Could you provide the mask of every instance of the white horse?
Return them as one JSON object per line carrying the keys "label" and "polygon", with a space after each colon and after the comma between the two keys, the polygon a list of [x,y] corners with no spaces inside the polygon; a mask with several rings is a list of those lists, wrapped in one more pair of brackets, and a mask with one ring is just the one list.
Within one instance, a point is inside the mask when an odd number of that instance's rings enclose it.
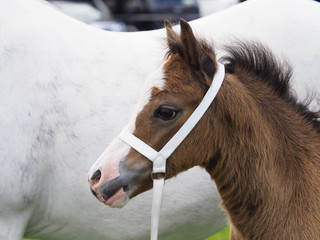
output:
{"label": "white horse", "polygon": [[[93,29],[58,12],[43,2],[36,0],[0,0],[0,180],[0,239],[17,240],[26,237],[61,240],[74,239],[82,240],[89,239],[149,239],[151,197],[149,192],[136,197],[124,209],[111,209],[100,204],[89,192],[86,172],[94,160],[119,132],[127,121],[125,117],[135,104],[137,96],[146,76],[154,70],[163,57],[163,52],[161,40],[165,35],[162,30],[138,33],[112,33]],[[293,65],[297,79],[305,79],[305,82],[296,82],[295,87],[300,96],[304,96],[303,87],[314,89],[319,88],[320,84],[317,80],[320,73],[318,66],[320,53],[320,29],[317,25],[320,19],[320,7],[318,3],[306,0],[256,0],[242,4],[230,9],[193,22],[193,27],[206,37],[218,39],[222,42],[231,35],[255,38],[267,43],[274,51],[283,53]],[[201,169],[195,168],[166,183],[160,230],[163,239],[203,239],[226,225],[226,219],[219,206],[219,198],[208,175]]]}

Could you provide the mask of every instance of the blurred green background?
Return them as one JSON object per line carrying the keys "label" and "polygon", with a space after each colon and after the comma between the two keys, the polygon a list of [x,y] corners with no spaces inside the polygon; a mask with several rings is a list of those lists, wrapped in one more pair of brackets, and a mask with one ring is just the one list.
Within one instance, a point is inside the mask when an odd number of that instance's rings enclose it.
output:
{"label": "blurred green background", "polygon": [[[230,230],[229,226],[227,227],[226,227],[217,233],[210,237],[203,240],[228,240],[229,238],[229,228]],[[26,240],[37,240],[35,239],[23,239]]]}
{"label": "blurred green background", "polygon": [[229,235],[230,227],[228,227],[230,226],[226,227],[219,232],[210,237],[204,240],[229,240]]}

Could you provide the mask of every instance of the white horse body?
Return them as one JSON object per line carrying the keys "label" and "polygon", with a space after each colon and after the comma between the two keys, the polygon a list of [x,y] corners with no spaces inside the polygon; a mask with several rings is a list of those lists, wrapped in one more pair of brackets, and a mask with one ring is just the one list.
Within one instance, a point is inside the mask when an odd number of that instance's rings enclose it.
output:
{"label": "white horse body", "polygon": [[[24,236],[45,239],[84,239],[149,239],[151,197],[149,191],[135,198],[123,209],[113,209],[102,205],[90,194],[86,173],[93,162],[124,126],[136,101],[140,89],[147,75],[155,69],[165,53],[162,44],[163,30],[135,33],[112,33],[93,29],[59,13],[40,1],[32,0],[0,0],[0,143],[0,239],[17,240]],[[317,25],[320,19],[320,7],[318,3],[305,0],[260,1],[256,0],[245,3],[220,13],[192,22],[193,28],[207,38],[219,39],[221,43],[229,36],[250,37],[266,42],[275,52],[283,53],[294,66],[295,86],[300,97],[304,95],[303,87],[310,89],[319,89],[320,83],[316,80],[320,74],[318,66],[320,59],[320,29]],[[195,168],[166,183],[160,225],[161,239],[202,239],[226,225],[226,219],[219,206],[219,197],[209,176],[201,169]]]}

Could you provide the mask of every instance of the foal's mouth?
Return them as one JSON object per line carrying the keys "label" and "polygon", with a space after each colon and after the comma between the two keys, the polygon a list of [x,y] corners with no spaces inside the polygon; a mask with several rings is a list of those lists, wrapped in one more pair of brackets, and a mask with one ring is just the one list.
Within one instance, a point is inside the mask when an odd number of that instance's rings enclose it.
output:
{"label": "foal's mouth", "polygon": [[123,177],[119,176],[109,181],[100,187],[97,191],[91,190],[98,200],[105,204],[110,206],[111,207],[122,207],[126,204],[129,199],[130,189],[128,182]]}
{"label": "foal's mouth", "polygon": [[109,181],[99,188],[99,192],[105,201],[106,201],[112,197],[114,195],[121,189],[123,189],[124,193],[128,191],[128,187],[123,179],[120,176],[116,178]]}

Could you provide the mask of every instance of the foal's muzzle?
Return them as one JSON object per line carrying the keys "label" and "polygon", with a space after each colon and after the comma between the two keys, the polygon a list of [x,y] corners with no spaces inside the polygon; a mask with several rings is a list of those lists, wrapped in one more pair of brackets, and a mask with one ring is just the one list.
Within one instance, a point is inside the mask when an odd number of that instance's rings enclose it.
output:
{"label": "foal's muzzle", "polygon": [[126,190],[128,190],[127,182],[120,176],[116,178],[109,181],[99,188],[99,191],[104,200],[106,201],[115,194],[122,188],[126,193]]}

